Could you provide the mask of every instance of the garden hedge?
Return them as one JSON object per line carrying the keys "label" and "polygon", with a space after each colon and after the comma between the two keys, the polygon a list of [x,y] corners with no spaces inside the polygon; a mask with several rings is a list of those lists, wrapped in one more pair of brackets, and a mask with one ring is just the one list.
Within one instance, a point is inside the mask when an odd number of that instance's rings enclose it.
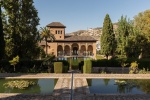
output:
{"label": "garden hedge", "polygon": [[92,71],[92,64],[91,60],[85,60],[84,62],[83,69],[83,73],[91,73]]}
{"label": "garden hedge", "polygon": [[69,69],[69,67],[67,66],[63,66],[63,73],[67,73]]}
{"label": "garden hedge", "polygon": [[[129,59],[123,58],[116,58],[118,59],[105,60],[107,59],[97,60],[91,60],[92,62],[92,67],[121,67],[121,62],[129,63],[128,64],[127,68],[128,67],[130,67],[130,64],[135,61],[137,61],[139,69],[144,69],[142,68],[149,69],[150,71],[150,59],[141,59],[127,58]],[[15,73],[35,73],[48,72],[48,67],[50,66],[43,64],[44,60],[24,60],[22,58],[16,66],[16,70]],[[13,66],[11,66],[8,60],[1,60],[0,63],[0,73],[14,73],[13,68]],[[83,69],[84,61],[77,61],[79,62],[75,62],[72,64],[75,69],[79,68],[79,70],[82,70]],[[53,61],[52,63],[58,62],[62,62],[64,66],[63,72],[67,72],[67,66],[69,70],[69,66],[70,66],[68,61],[62,60],[60,61]],[[54,72],[54,68],[53,64],[49,67],[51,67],[51,72]],[[79,64],[76,64],[77,63]]]}
{"label": "garden hedge", "polygon": [[63,71],[63,62],[54,62],[54,73],[62,73]]}

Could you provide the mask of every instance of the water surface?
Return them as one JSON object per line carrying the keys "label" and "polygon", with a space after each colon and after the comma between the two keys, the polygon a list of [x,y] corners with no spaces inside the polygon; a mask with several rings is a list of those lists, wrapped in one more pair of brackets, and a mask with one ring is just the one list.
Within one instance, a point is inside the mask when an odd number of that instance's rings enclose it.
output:
{"label": "water surface", "polygon": [[0,79],[0,93],[16,93],[31,94],[51,94],[53,92],[55,84],[56,84],[57,80],[58,79],[25,79],[26,80],[28,80],[31,81],[29,80],[36,82],[37,84],[33,86],[31,86],[26,89],[18,89],[6,88],[2,85],[5,83],[9,81],[15,80],[25,80],[21,79]]}
{"label": "water surface", "polygon": [[140,80],[134,79],[136,80],[126,79],[122,79],[118,81],[122,82],[121,81],[125,82],[124,84],[118,83],[117,84],[117,80],[111,79],[87,79],[88,85],[89,85],[90,93],[108,94],[150,94],[150,80]]}

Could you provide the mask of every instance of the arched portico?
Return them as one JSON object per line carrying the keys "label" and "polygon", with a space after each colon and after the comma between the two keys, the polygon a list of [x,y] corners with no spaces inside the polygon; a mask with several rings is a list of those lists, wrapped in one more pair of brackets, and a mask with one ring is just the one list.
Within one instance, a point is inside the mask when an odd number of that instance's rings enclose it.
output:
{"label": "arched portico", "polygon": [[91,45],[89,45],[87,50],[87,54],[88,56],[92,56],[93,54],[93,46]]}
{"label": "arched portico", "polygon": [[86,50],[86,46],[85,45],[81,45],[80,55],[81,53],[81,55],[85,55]]}
{"label": "arched portico", "polygon": [[72,46],[72,52],[71,50],[73,56],[74,55],[78,55],[79,51],[78,52],[79,48],[79,45],[77,43],[73,43]]}
{"label": "arched portico", "polygon": [[91,56],[95,55],[95,51],[93,50],[95,50],[93,46],[96,46],[91,43],[79,42],[70,43],[66,42],[67,43],[58,43],[57,46],[57,56],[76,56],[80,57],[87,56]]}
{"label": "arched portico", "polygon": [[71,50],[69,45],[65,45],[64,50],[64,54],[65,56],[69,56],[70,54],[70,52]]}
{"label": "arched portico", "polygon": [[57,54],[58,56],[62,56],[63,54],[63,47],[60,45],[58,45],[57,50]]}

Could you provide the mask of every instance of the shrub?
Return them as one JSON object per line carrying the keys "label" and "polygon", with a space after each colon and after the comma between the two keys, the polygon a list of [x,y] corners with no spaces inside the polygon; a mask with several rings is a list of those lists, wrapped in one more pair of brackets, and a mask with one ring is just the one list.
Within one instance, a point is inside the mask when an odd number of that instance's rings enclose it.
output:
{"label": "shrub", "polygon": [[147,69],[144,68],[137,73],[141,74],[147,74],[148,73],[148,69]]}
{"label": "shrub", "polygon": [[120,67],[119,60],[113,59],[108,60],[106,59],[102,59],[98,60],[92,60],[92,67]]}
{"label": "shrub", "polygon": [[79,70],[82,70],[83,71],[84,60],[83,62],[82,60],[79,64]]}
{"label": "shrub", "polygon": [[139,69],[144,69],[142,68],[149,69],[150,69],[150,59],[140,59],[138,60],[139,66],[138,64]]}
{"label": "shrub", "polygon": [[67,73],[69,69],[69,67],[67,66],[63,66],[63,73]]}
{"label": "shrub", "polygon": [[54,73],[62,73],[63,69],[63,63],[61,62],[54,62]]}
{"label": "shrub", "polygon": [[79,64],[78,60],[71,60],[71,63],[72,69],[79,69]]}
{"label": "shrub", "polygon": [[9,61],[7,60],[1,60],[0,63],[0,72],[5,73],[3,72],[8,72],[9,73],[13,71],[13,67],[11,66],[10,65]]}
{"label": "shrub", "polygon": [[57,62],[62,62],[64,66],[69,66],[69,62],[65,60],[56,60],[58,61],[53,61],[54,63]]}
{"label": "shrub", "polygon": [[15,67],[18,62],[19,62],[19,56],[14,57],[12,60],[9,61],[12,66],[14,67],[14,72],[16,68]]}
{"label": "shrub", "polygon": [[36,73],[47,72],[47,66],[46,66],[42,64],[43,62],[43,60],[29,60],[24,59],[20,60],[20,61],[16,66],[16,70],[17,72],[30,73]]}
{"label": "shrub", "polygon": [[[17,72],[26,73],[36,73],[47,72],[47,66],[46,66],[42,64],[43,62],[43,60],[34,60],[20,59],[18,63],[16,64],[15,69],[16,74]],[[12,66],[10,64],[8,60],[4,60],[0,61],[0,72],[5,72],[9,73],[14,72],[14,70]]]}
{"label": "shrub", "polygon": [[137,61],[133,62],[132,62],[130,66],[130,72],[128,73],[133,74],[139,73],[138,72],[138,65]]}
{"label": "shrub", "polygon": [[85,60],[84,63],[83,69],[83,73],[91,73],[92,69],[92,61],[90,60]]}

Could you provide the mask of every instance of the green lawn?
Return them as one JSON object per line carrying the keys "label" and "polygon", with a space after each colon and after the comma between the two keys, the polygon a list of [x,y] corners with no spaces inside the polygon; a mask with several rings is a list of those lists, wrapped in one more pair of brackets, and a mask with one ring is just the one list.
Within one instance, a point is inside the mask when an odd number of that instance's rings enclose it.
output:
{"label": "green lawn", "polygon": [[96,59],[98,60],[99,59],[106,59],[104,57],[100,55],[96,55]]}

